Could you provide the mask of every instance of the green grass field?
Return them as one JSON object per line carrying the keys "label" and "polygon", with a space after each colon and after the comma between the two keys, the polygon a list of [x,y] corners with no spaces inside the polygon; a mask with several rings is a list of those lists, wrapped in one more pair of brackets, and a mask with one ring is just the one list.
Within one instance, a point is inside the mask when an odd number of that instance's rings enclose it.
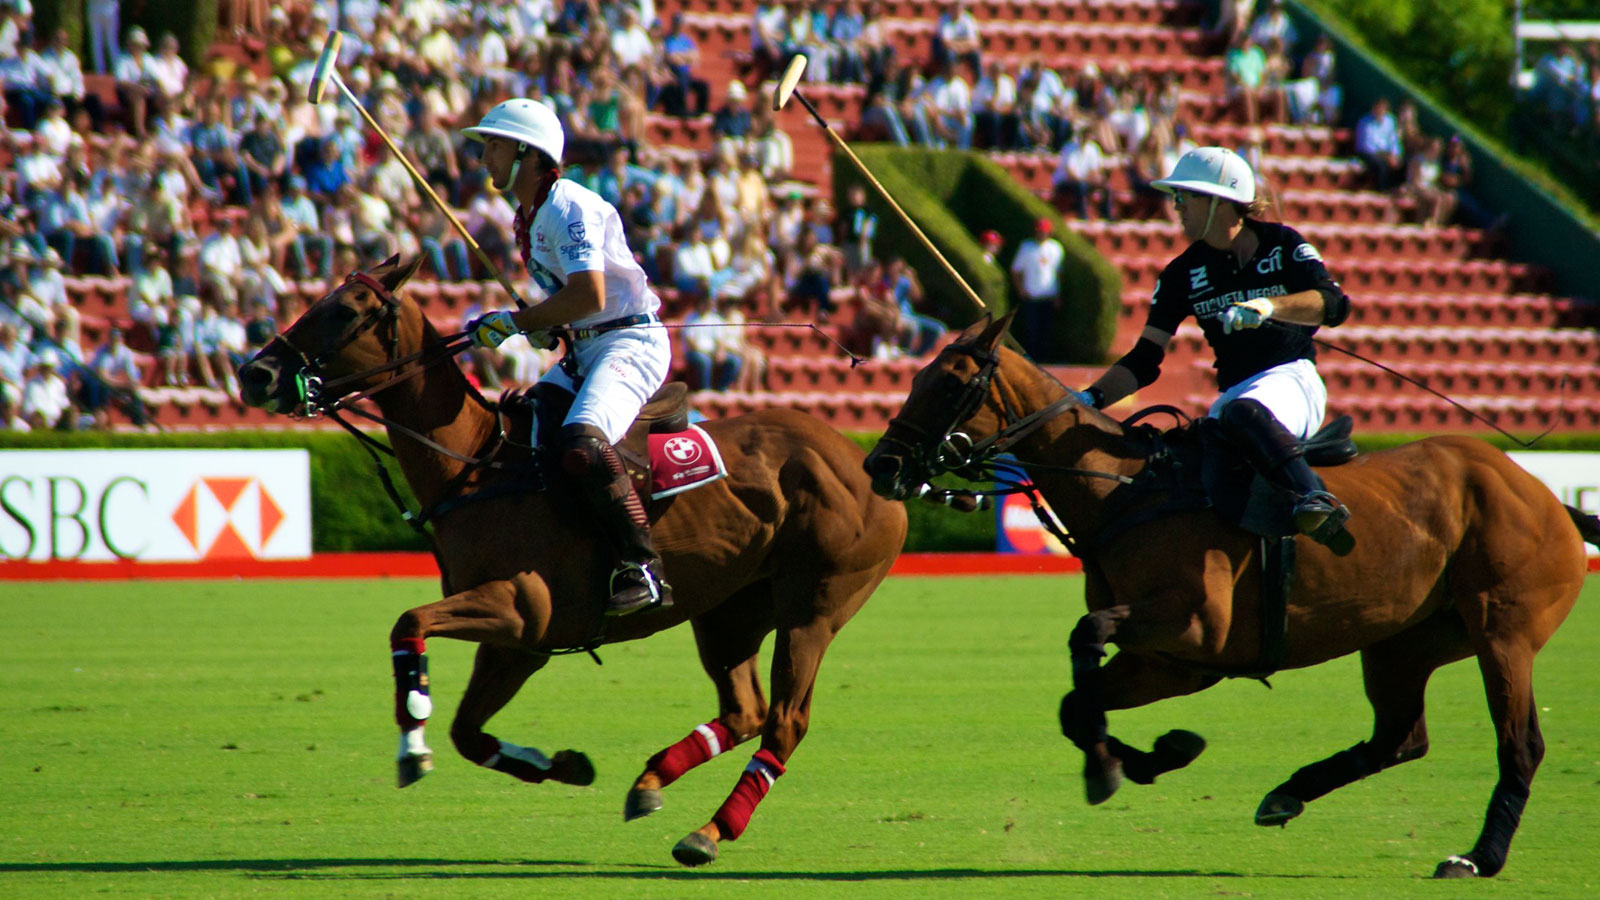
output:
{"label": "green grass field", "polygon": [[1548,752],[1505,873],[1485,883],[1427,881],[1437,860],[1471,848],[1495,777],[1493,741],[1476,666],[1459,663],[1436,674],[1430,692],[1431,755],[1325,797],[1284,830],[1256,828],[1250,819],[1262,794],[1299,766],[1364,738],[1371,726],[1354,658],[1274,677],[1272,690],[1250,681],[1112,716],[1112,732],[1141,746],[1173,726],[1201,731],[1211,747],[1193,766],[1092,809],[1083,803],[1077,752],[1058,734],[1054,711],[1069,678],[1065,634],[1083,610],[1079,578],[891,579],[835,643],[818,680],[811,733],[741,839],[705,870],[682,870],[668,855],[673,842],[706,820],[732,786],[753,744],[704,765],[667,790],[661,813],[624,825],[622,799],[644,760],[716,711],[686,629],[603,651],[603,669],[578,656],[553,661],[490,726],[499,736],[550,751],[570,746],[589,752],[600,774],[594,787],[529,786],[464,762],[450,749],[446,729],[471,661],[470,646],[433,641],[435,773],[411,789],[395,789],[387,631],[400,610],[434,598],[437,584],[424,581],[0,585],[0,608],[9,620],[0,717],[0,896],[319,897],[1205,897],[1597,897],[1600,793],[1600,579],[1591,579],[1575,613],[1540,657],[1536,683]]}

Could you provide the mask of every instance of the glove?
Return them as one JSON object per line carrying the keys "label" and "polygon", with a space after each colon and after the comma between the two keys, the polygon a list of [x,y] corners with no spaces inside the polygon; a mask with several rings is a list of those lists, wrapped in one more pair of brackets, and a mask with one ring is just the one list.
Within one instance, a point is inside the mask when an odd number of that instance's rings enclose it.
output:
{"label": "glove", "polygon": [[1240,330],[1257,328],[1274,314],[1274,307],[1270,300],[1263,298],[1256,298],[1229,307],[1220,315],[1225,335]]}
{"label": "glove", "polygon": [[1091,386],[1090,388],[1082,391],[1072,390],[1067,391],[1080,403],[1092,409],[1100,409],[1104,403],[1104,398],[1100,391]]}
{"label": "glove", "polygon": [[495,349],[508,338],[519,333],[511,312],[502,310],[484,314],[466,325],[474,346],[490,349]]}

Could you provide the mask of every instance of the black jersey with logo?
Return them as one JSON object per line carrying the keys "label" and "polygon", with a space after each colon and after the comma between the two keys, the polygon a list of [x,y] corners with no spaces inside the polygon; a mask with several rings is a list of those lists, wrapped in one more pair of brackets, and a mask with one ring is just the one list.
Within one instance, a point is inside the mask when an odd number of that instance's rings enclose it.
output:
{"label": "black jersey with logo", "polygon": [[1241,267],[1232,249],[1220,250],[1198,240],[1164,269],[1157,283],[1147,324],[1173,334],[1184,319],[1193,314],[1214,352],[1219,389],[1225,390],[1264,370],[1299,359],[1315,359],[1315,348],[1311,338],[1318,327],[1297,325],[1277,320],[1258,328],[1224,334],[1219,316],[1226,307],[1251,299],[1283,296],[1312,289],[1323,293],[1330,305],[1343,302],[1341,289],[1327,271],[1317,250],[1291,227],[1246,218],[1245,223],[1260,239],[1256,253]]}

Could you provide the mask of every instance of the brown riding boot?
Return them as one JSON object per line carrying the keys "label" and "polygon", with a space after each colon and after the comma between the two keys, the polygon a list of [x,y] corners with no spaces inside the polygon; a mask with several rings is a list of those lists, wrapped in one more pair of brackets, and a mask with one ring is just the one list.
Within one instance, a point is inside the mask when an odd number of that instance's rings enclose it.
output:
{"label": "brown riding boot", "polygon": [[644,610],[671,606],[671,589],[662,576],[661,561],[653,546],[645,510],[615,449],[598,429],[588,425],[572,424],[563,427],[562,465],[620,556],[620,563],[611,575],[605,614],[609,616],[625,615]]}

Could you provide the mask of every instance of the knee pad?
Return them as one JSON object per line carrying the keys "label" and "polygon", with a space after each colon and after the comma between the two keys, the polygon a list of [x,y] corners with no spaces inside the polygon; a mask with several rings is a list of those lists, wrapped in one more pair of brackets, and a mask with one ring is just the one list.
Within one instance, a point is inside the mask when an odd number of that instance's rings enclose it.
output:
{"label": "knee pad", "polygon": [[606,464],[605,450],[611,449],[603,434],[592,426],[576,424],[562,427],[562,468],[569,476],[577,476],[593,469],[603,469]]}

